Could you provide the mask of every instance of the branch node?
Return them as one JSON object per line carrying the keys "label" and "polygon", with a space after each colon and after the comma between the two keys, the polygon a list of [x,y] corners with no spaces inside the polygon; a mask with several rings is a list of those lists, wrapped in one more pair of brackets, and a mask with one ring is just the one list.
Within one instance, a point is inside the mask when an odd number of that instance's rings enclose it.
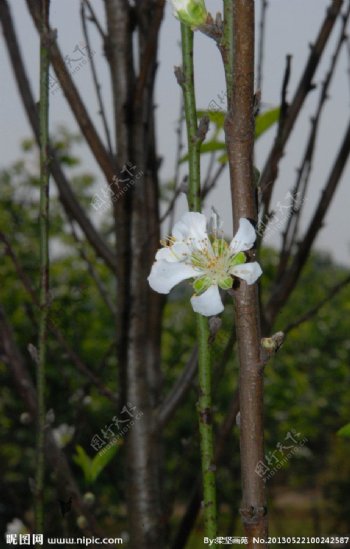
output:
{"label": "branch node", "polygon": [[180,86],[182,87],[186,81],[185,78],[182,68],[178,66],[175,66],[174,69],[174,73],[177,81]]}
{"label": "branch node", "polygon": [[240,508],[240,513],[243,520],[245,524],[254,524],[259,523],[261,519],[267,515],[267,510],[265,506],[258,507],[250,506],[245,508],[244,507]]}
{"label": "branch node", "polygon": [[202,144],[205,139],[207,133],[209,129],[210,120],[208,116],[204,115],[200,120],[198,127],[196,136],[196,140],[197,144]]}
{"label": "branch node", "polygon": [[277,332],[273,335],[273,336],[261,339],[261,345],[263,353],[263,354],[267,354],[268,357],[278,352],[283,343],[285,338],[285,334],[281,331]]}

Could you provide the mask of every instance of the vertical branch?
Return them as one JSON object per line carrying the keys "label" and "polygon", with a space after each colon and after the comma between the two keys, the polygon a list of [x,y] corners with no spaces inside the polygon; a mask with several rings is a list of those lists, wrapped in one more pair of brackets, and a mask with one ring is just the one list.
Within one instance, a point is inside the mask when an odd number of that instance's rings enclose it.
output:
{"label": "vertical branch", "polygon": [[[158,163],[156,149],[154,111],[154,82],[156,73],[159,26],[161,22],[164,3],[151,0],[136,2],[134,6],[124,0],[105,0],[108,35],[106,41],[106,50],[111,72],[117,152],[117,164],[125,168],[128,162],[132,162],[142,174],[136,185],[131,187],[121,200],[115,202],[114,210],[117,254],[117,320],[118,362],[122,401],[130,402],[143,412],[143,418],[134,425],[126,440],[126,456],[128,468],[128,516],[131,535],[130,547],[141,549],[163,545],[164,529],[161,501],[161,455],[159,434],[154,427],[156,420],[155,412],[160,386],[160,332],[162,301],[158,296],[150,296],[147,280],[151,259],[151,252],[157,247],[158,233]],[[135,67],[136,59],[141,70],[138,75]]]}
{"label": "vertical branch", "polygon": [[[90,65],[92,77],[96,93],[99,109],[98,113],[100,114],[101,118],[106,137],[108,152],[112,159],[113,155],[113,150],[110,132],[105,111],[104,104],[101,91],[101,86],[98,79],[97,72],[94,59],[91,54],[90,61]],[[81,2],[80,12],[83,31],[85,41],[88,48],[88,52],[91,52],[90,40],[86,18],[85,7],[85,3]],[[92,6],[89,6],[90,11]]]}
{"label": "vertical branch", "polygon": [[[196,314],[197,333],[199,353],[198,357],[199,375],[199,390],[198,409],[202,467],[203,483],[204,511],[207,537],[215,538],[217,529],[215,476],[213,440],[211,384],[211,361],[209,343],[209,329],[207,319],[200,314]],[[189,180],[188,201],[189,209],[193,211],[200,211],[201,207],[200,176],[200,150],[201,142],[198,131],[194,81],[193,54],[193,33],[190,28],[181,23],[183,74],[177,74],[183,90],[189,154]]]}
{"label": "vertical branch", "polygon": [[41,0],[40,63],[40,100],[39,113],[40,135],[40,217],[39,221],[40,227],[40,296],[38,356],[37,367],[37,430],[36,453],[35,528],[38,533],[44,533],[44,496],[43,492],[44,486],[45,460],[44,456],[45,446],[45,380],[46,358],[46,346],[48,319],[49,297],[49,251],[48,247],[49,239],[49,170],[48,133],[49,111],[48,85],[49,63],[49,0]]}
{"label": "vertical branch", "polygon": [[[229,162],[234,226],[237,230],[240,217],[250,218],[255,223],[257,216],[253,180],[254,110],[254,0],[224,0],[224,31],[222,49],[223,59],[226,67],[232,66],[232,74],[227,82],[227,88],[232,84],[232,91],[228,90],[228,115],[225,122],[225,131]],[[264,461],[263,416],[263,381],[260,354],[260,328],[258,290],[256,284],[249,286],[242,280],[239,286],[234,292],[236,326],[240,368],[239,379],[240,409],[241,416],[240,425],[242,504],[240,510],[246,534],[249,540],[248,548],[268,546],[253,543],[253,536],[266,538],[267,530],[265,484],[255,470],[259,463]]]}
{"label": "vertical branch", "polygon": [[264,54],[264,50],[266,30],[266,16],[268,5],[268,0],[261,0],[261,16],[259,26],[259,39],[258,52],[257,75],[257,89],[261,91],[262,90],[263,74]]}

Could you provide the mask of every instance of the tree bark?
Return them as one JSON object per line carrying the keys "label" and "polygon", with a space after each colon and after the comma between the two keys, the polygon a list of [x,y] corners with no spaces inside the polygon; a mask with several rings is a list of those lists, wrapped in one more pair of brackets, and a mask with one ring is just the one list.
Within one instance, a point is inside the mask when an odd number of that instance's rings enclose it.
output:
{"label": "tree bark", "polygon": [[[249,218],[255,224],[257,217],[253,172],[254,120],[253,108],[254,84],[254,0],[235,0],[226,2],[223,58],[225,62],[228,87],[228,112],[225,123],[225,130],[230,172],[234,229],[237,229],[241,217]],[[240,512],[243,520],[245,532],[249,539],[248,548],[267,547],[267,544],[258,544],[253,542],[253,536],[266,538],[267,534],[266,500],[264,480],[255,471],[259,463],[264,461],[263,418],[263,381],[260,354],[260,326],[258,292],[257,285],[249,286],[242,280],[234,291],[235,317],[239,358],[240,430],[242,501]]]}
{"label": "tree bark", "polygon": [[[160,459],[159,442],[154,411],[157,403],[160,384],[160,325],[162,302],[159,296],[151,295],[147,280],[158,237],[158,165],[155,150],[153,92],[156,62],[158,29],[154,29],[153,19],[155,11],[161,9],[158,19],[160,25],[163,3],[152,1],[137,3],[134,8],[120,0],[105,0],[108,28],[107,54],[111,68],[117,149],[117,165],[122,168],[128,161],[134,165],[139,176],[136,182],[127,188],[122,198],[117,200],[114,207],[117,249],[117,282],[118,304],[117,326],[118,340],[118,361],[123,402],[128,402],[142,412],[142,418],[135,422],[127,437],[126,451],[128,474],[128,511],[130,527],[131,547],[139,549],[164,548],[160,498]],[[136,54],[139,58],[140,73],[136,76]],[[133,32],[138,34],[137,48],[133,43]]]}

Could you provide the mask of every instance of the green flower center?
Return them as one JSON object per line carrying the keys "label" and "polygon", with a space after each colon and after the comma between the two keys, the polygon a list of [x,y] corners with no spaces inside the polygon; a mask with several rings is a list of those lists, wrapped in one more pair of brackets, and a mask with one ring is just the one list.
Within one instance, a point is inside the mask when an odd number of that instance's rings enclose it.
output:
{"label": "green flower center", "polygon": [[226,291],[231,288],[233,284],[233,278],[230,271],[235,265],[245,263],[246,257],[244,253],[233,254],[232,250],[224,239],[219,239],[215,238],[211,240],[211,246],[209,245],[200,250],[196,250],[189,258],[190,264],[204,272],[204,274],[195,280],[193,284],[196,294],[200,294],[207,290],[211,285],[215,284]]}

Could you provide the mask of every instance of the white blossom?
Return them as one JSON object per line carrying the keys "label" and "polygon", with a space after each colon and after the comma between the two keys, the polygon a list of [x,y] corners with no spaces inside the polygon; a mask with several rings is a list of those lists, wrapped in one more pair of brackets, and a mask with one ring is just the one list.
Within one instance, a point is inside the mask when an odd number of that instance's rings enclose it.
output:
{"label": "white blossom", "polygon": [[64,447],[69,443],[73,436],[75,431],[75,428],[64,423],[52,430],[52,433],[55,441],[60,448]]}
{"label": "white blossom", "polygon": [[6,534],[24,534],[28,531],[21,519],[15,518],[14,518],[11,522],[6,525]]}
{"label": "white blossom", "polygon": [[224,309],[218,288],[225,290],[232,288],[234,277],[245,280],[247,284],[253,284],[262,273],[260,265],[256,262],[248,262],[245,252],[252,248],[256,239],[255,229],[248,219],[241,218],[239,222],[239,229],[229,245],[221,235],[221,225],[217,214],[214,210],[207,228],[207,220],[203,214],[196,212],[186,212],[173,228],[172,234],[166,241],[160,242],[165,246],[156,252],[156,260],[152,267],[148,280],[151,288],[159,293],[166,294],[177,284],[188,279],[193,279],[194,294],[190,300],[194,311],[205,316],[211,316],[221,313]]}

